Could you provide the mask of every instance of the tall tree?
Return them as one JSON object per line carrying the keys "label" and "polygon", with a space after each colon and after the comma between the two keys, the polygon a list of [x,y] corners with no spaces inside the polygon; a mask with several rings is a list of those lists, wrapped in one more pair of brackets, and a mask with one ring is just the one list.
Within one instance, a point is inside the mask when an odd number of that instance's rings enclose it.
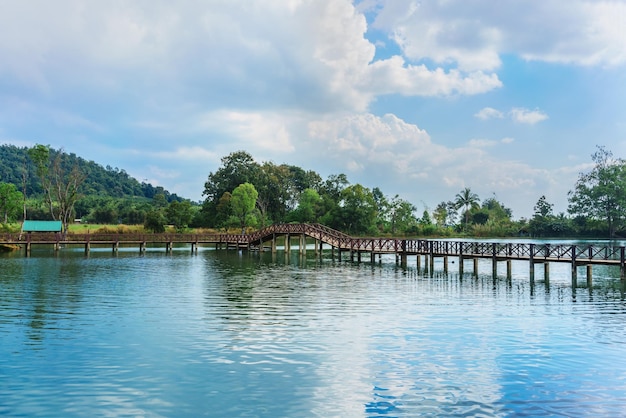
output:
{"label": "tall tree", "polygon": [[372,192],[367,188],[359,184],[346,187],[341,193],[341,201],[333,220],[338,228],[347,232],[359,234],[375,232],[376,206]]}
{"label": "tall tree", "polygon": [[18,191],[15,185],[10,183],[0,183],[0,216],[2,220],[1,222],[5,224],[16,217],[22,207],[23,199],[22,193]]}
{"label": "tall tree", "polygon": [[222,165],[218,170],[209,174],[203,194],[206,198],[202,208],[204,223],[208,226],[217,226],[216,212],[216,208],[219,203],[219,199],[227,192],[231,192],[239,185],[247,182],[253,184],[258,181],[260,168],[251,155],[244,151],[237,151],[226,156],[221,159]]}
{"label": "tall tree", "polygon": [[189,201],[184,201],[180,202],[176,201],[172,201],[169,205],[166,210],[166,217],[168,222],[173,225],[178,232],[182,232],[188,227],[192,220],[194,216],[193,207]]}
{"label": "tall tree", "polygon": [[464,208],[465,225],[466,229],[469,221],[470,213],[470,209],[477,207],[480,200],[477,194],[472,192],[470,188],[466,187],[460,192],[455,196],[455,202],[457,209]]}
{"label": "tall tree", "polygon": [[[69,163],[64,160],[62,151],[51,152],[50,147],[38,144],[29,150],[29,155],[35,164],[37,169],[37,173],[42,184],[46,201],[49,206],[50,212],[52,219],[61,221],[63,226],[63,230],[66,234],[70,222],[73,218],[75,205],[80,196],[79,191],[82,184],[86,178],[86,173],[82,172],[77,163]],[[75,157],[72,161],[76,161]]]}
{"label": "tall tree", "polygon": [[623,228],[626,217],[626,162],[622,159],[614,158],[612,153],[601,146],[597,146],[597,151],[591,156],[595,165],[590,172],[580,174],[573,191],[568,192],[569,202],[568,211],[572,214],[582,217],[599,220],[605,222],[609,237],[614,237],[617,230]]}
{"label": "tall tree", "polygon": [[255,208],[258,195],[258,193],[254,186],[250,183],[243,183],[235,188],[232,193],[231,201],[230,202],[233,214],[237,219],[242,230],[242,234],[245,233],[245,228],[251,220],[250,218]]}

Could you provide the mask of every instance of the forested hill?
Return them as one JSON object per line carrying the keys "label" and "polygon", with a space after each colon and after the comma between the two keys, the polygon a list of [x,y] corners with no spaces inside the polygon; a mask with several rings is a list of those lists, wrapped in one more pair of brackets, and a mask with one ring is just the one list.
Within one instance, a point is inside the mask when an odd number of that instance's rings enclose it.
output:
{"label": "forested hill", "polygon": [[[164,194],[168,201],[183,200],[175,194],[172,194],[160,187],[156,187],[148,183],[140,182],[131,176],[124,170],[107,166],[106,168],[92,161],[88,161],[72,153],[68,154],[59,150],[50,149],[51,157],[56,156],[60,151],[62,164],[71,167],[77,166],[87,176],[82,186],[82,194],[116,198],[137,197],[153,198],[158,193]],[[26,192],[28,196],[38,195],[43,191],[33,163],[28,155],[28,148],[5,144],[0,146],[0,182],[15,184],[18,190],[22,191],[24,177],[23,175],[26,171]]]}

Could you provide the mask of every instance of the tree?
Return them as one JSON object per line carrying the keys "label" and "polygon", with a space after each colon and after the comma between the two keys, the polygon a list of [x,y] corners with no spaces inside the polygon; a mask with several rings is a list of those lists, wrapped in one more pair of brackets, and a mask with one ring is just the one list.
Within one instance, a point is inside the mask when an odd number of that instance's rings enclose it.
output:
{"label": "tree", "polygon": [[375,232],[376,206],[372,192],[367,188],[359,184],[346,187],[341,193],[342,199],[332,218],[335,224],[334,226],[349,233],[361,234],[371,232]]}
{"label": "tree", "polygon": [[161,233],[165,232],[165,226],[166,220],[161,210],[153,209],[146,214],[146,218],[144,224],[145,229],[154,233]]}
{"label": "tree", "polygon": [[254,186],[250,183],[242,183],[233,190],[230,202],[233,214],[239,222],[243,234],[247,225],[251,220],[250,218],[255,208],[258,195],[258,193]]}
{"label": "tree", "polygon": [[215,173],[210,173],[206,182],[203,194],[206,198],[202,208],[203,216],[206,226],[217,226],[217,220],[215,216],[217,206],[221,197],[227,192],[231,192],[238,186],[247,182],[253,184],[257,182],[260,172],[260,166],[256,163],[251,155],[244,151],[237,151],[226,156],[221,159],[222,165]]}
{"label": "tree", "polygon": [[19,192],[14,184],[6,183],[0,183],[0,215],[2,218],[2,223],[6,224],[17,216],[22,208],[23,200],[23,193]]}
{"label": "tree", "polygon": [[182,232],[188,227],[192,220],[194,216],[193,208],[189,201],[184,201],[180,202],[176,201],[172,201],[169,205],[166,210],[166,217],[168,222],[173,225],[178,232]]}
{"label": "tree", "polygon": [[602,146],[598,146],[596,152],[592,155],[592,159],[595,164],[594,168],[589,172],[580,174],[573,191],[568,192],[569,201],[568,212],[576,216],[599,220],[606,222],[606,229],[610,238],[614,237],[617,230],[623,228],[626,217],[626,162],[622,159],[613,158],[613,154]]}
{"label": "tree", "polygon": [[76,163],[68,163],[63,157],[62,151],[51,152],[50,147],[38,144],[29,150],[29,155],[37,167],[37,172],[43,187],[46,201],[49,206],[50,212],[52,219],[61,221],[63,226],[64,233],[66,233],[70,222],[73,218],[75,203],[80,198],[79,190],[86,177],[86,173],[82,172]]}
{"label": "tree", "polygon": [[415,225],[417,221],[414,214],[416,207],[412,204],[396,195],[389,202],[390,233],[394,234],[398,231],[406,232],[410,227]]}
{"label": "tree", "polygon": [[529,222],[529,227],[530,231],[533,236],[541,236],[550,235],[551,230],[550,225],[551,219],[554,218],[553,211],[553,204],[549,203],[543,194],[538,200],[534,207],[534,213]]}
{"label": "tree", "polygon": [[316,190],[307,187],[300,195],[298,206],[292,213],[290,217],[291,220],[302,223],[312,222],[316,222],[318,217],[322,201],[321,197]]}
{"label": "tree", "polygon": [[477,207],[480,200],[477,194],[471,192],[471,189],[466,187],[459,193],[455,197],[455,203],[457,209],[464,208],[465,225],[466,229],[469,221],[470,213],[470,209]]}

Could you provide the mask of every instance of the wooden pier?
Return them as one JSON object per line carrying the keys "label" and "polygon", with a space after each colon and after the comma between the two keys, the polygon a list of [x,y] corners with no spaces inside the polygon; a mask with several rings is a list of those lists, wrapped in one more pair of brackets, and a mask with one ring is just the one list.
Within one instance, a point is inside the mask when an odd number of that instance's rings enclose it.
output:
{"label": "wooden pier", "polygon": [[383,254],[394,254],[398,263],[406,265],[409,257],[415,256],[418,268],[422,267],[422,258],[425,268],[434,269],[434,258],[442,258],[445,272],[448,268],[448,259],[452,257],[458,259],[460,272],[464,271],[465,260],[471,260],[476,274],[479,259],[491,259],[495,275],[498,262],[507,262],[507,276],[511,276],[511,262],[517,260],[528,262],[531,280],[534,280],[535,264],[542,264],[547,274],[550,263],[569,263],[572,267],[572,279],[576,280],[577,266],[587,266],[587,281],[591,283],[592,265],[617,266],[620,270],[622,280],[625,276],[626,255],[625,246],[603,245],[571,245],[527,242],[519,243],[414,239],[353,237],[319,224],[276,224],[250,234],[82,234],[41,233],[19,234],[0,234],[0,244],[21,246],[28,256],[33,245],[48,245],[57,250],[63,246],[83,246],[87,254],[92,246],[110,246],[113,251],[118,251],[120,245],[137,246],[140,251],[145,251],[147,245],[162,245],[169,253],[177,243],[189,245],[193,253],[200,246],[214,245],[216,249],[238,249],[276,252],[282,243],[282,248],[291,251],[294,246],[303,254],[307,252],[307,242],[314,241],[314,252],[321,254],[324,246],[330,246],[331,256],[340,259],[347,253],[351,261],[361,262],[363,257],[369,256],[371,263]]}

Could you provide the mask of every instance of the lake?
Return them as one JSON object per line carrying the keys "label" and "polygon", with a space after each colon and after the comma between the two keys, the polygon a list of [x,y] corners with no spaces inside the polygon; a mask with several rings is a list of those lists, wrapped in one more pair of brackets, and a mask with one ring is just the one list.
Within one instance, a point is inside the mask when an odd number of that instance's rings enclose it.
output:
{"label": "lake", "polygon": [[311,250],[304,259],[297,252],[253,253],[202,248],[195,254],[183,247],[166,254],[163,248],[149,248],[143,255],[135,248],[124,248],[114,255],[110,249],[93,249],[87,257],[82,249],[62,249],[59,253],[35,247],[30,258],[16,253],[0,257],[0,415],[31,417],[143,416],[148,417],[350,417],[475,416],[486,417],[535,416],[626,416],[626,302],[623,285],[616,268],[594,267],[593,286],[588,289],[583,269],[573,290],[568,264],[552,264],[548,281],[539,267],[531,286],[527,262],[514,262],[510,280],[501,266],[494,279],[490,260],[481,260],[477,277],[468,262],[462,275],[453,259],[446,274],[439,258],[433,271],[418,270],[414,256],[403,269],[389,256],[374,264],[332,260],[329,253],[319,260]]}

